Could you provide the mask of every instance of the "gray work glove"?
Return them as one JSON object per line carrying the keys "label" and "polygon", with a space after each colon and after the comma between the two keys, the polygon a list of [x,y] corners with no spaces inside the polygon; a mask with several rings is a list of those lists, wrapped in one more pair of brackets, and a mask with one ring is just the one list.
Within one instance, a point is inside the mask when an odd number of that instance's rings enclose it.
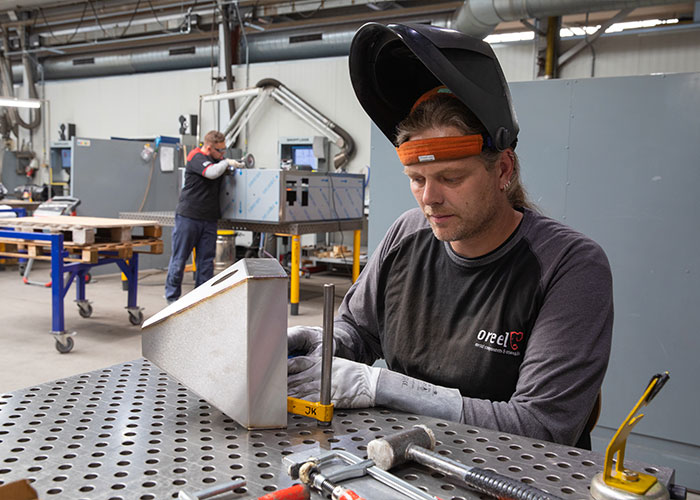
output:
{"label": "gray work glove", "polygon": [[288,347],[288,354],[308,356],[316,356],[320,357],[322,353],[322,346],[323,330],[321,327],[307,326],[294,326],[287,329]]}
{"label": "gray work glove", "polygon": [[[336,408],[366,408],[375,406],[375,400],[379,376],[383,369],[348,360],[343,358],[334,357],[332,365],[331,386],[331,400]],[[300,356],[288,360],[288,396],[314,401],[320,400],[321,373],[321,356]]]}
{"label": "gray work glove", "polygon": [[226,161],[227,165],[227,172],[230,173],[234,173],[236,169],[244,167],[244,163],[241,162],[233,159],[225,159],[222,161]]}

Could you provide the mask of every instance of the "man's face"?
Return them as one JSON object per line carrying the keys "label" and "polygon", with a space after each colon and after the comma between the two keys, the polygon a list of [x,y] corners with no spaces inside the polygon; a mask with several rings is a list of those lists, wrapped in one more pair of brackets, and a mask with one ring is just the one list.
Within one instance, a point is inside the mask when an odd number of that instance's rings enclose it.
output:
{"label": "man's face", "polygon": [[[487,172],[484,161],[478,155],[461,159],[437,161],[406,166],[403,172],[409,177],[411,190],[419,205],[430,224],[436,238],[442,241],[455,242],[451,245],[458,253],[467,254],[460,251],[460,246],[487,235],[492,228],[502,207],[504,197],[500,193],[500,181],[497,167]],[[447,126],[427,130],[411,136],[411,140],[464,135],[459,129]]]}
{"label": "man's face", "polygon": [[209,155],[215,160],[219,160],[223,159],[226,148],[225,142],[220,142],[218,143],[214,143],[209,146]]}

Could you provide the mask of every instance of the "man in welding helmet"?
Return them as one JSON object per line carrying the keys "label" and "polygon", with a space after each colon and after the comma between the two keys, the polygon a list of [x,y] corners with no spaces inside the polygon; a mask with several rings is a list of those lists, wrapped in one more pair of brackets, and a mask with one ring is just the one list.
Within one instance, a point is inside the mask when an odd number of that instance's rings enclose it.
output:
{"label": "man in welding helmet", "polygon": [[[334,327],[332,398],[336,406],[355,408],[381,406],[570,445],[591,447],[586,424],[596,402],[609,358],[613,318],[612,281],[607,257],[595,242],[557,221],[539,214],[531,205],[522,186],[515,148],[519,129],[503,73],[489,44],[454,31],[422,25],[369,23],[356,32],[350,52],[350,72],[354,90],[365,111],[395,146],[418,207],[403,214],[391,227],[342,303]],[[301,326],[288,330],[289,350],[307,354],[289,360],[288,395],[318,401],[321,329]],[[369,366],[383,357],[388,368]]]}

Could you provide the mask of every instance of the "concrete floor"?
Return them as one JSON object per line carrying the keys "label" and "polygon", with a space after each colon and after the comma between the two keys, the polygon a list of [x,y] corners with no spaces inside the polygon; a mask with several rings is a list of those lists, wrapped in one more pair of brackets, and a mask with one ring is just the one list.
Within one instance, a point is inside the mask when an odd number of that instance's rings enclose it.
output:
{"label": "concrete floor", "polygon": [[[65,331],[78,333],[74,336],[75,346],[69,354],[60,354],[55,348],[51,334],[51,289],[24,284],[16,266],[8,266],[0,274],[0,374],[0,394],[128,361],[141,357],[141,344],[140,327],[130,325],[126,309],[127,294],[123,289],[115,266],[115,274],[97,276],[87,285],[86,298],[92,302],[93,312],[91,318],[81,318],[75,303],[75,286],[71,287],[64,300],[65,312]],[[336,310],[351,283],[349,277],[337,274],[321,273],[301,279],[299,315],[287,317],[289,326],[304,324],[322,326],[322,289],[324,283],[336,283]],[[144,318],[150,317],[166,306],[164,292],[165,272],[161,270],[145,270],[140,273],[138,293],[138,305],[143,308]],[[50,269],[47,263],[35,263],[31,276],[33,280],[48,281]],[[193,288],[192,273],[186,273],[182,295]]]}

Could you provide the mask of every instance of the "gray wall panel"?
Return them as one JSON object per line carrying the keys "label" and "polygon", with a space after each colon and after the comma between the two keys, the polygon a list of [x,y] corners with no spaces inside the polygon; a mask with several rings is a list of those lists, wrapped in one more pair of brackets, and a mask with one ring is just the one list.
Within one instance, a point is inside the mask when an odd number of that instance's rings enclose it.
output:
{"label": "gray wall panel", "polygon": [[371,141],[370,164],[371,171],[370,184],[370,215],[368,223],[368,251],[370,255],[381,241],[388,228],[395,219],[405,211],[418,205],[410,191],[408,178],[403,174],[403,168],[391,143],[372,122],[370,137]]}
{"label": "gray wall panel", "polygon": [[[79,215],[117,218],[120,212],[133,212],[138,211],[146,191],[152,163],[145,163],[139,155],[147,141],[138,141],[87,139],[91,142],[89,146],[76,145],[74,151],[73,194],[82,200],[78,211]],[[156,157],[148,196],[143,211],[173,211],[177,203],[178,195],[178,167],[182,163],[179,159],[182,153],[175,151],[176,166],[173,172],[161,172],[158,156]],[[164,252],[159,255],[140,254],[139,269],[160,268],[167,267],[171,251],[171,238],[172,228],[163,228]],[[96,274],[116,272],[111,266],[93,268]],[[170,145],[163,145],[160,147],[173,147]]]}
{"label": "gray wall panel", "polygon": [[700,111],[700,75],[693,74],[576,81],[572,108],[571,163],[567,204],[568,222],[596,239],[606,249],[614,274],[616,312],[613,355],[605,384],[605,394],[621,394],[627,397],[606,397],[600,422],[604,426],[616,427],[652,373],[669,370],[672,376],[671,383],[635,430],[641,434],[700,445],[700,432],[692,432],[700,409],[700,398],[694,382],[697,378],[696,352],[699,345],[697,337],[690,334],[700,321],[697,287],[700,241],[696,219],[700,206],[696,191],[700,181],[700,171],[689,147],[700,139],[700,123],[690,110]]}
{"label": "gray wall panel", "polygon": [[533,202],[545,213],[552,217],[560,219],[565,216],[568,175],[569,147],[569,122],[572,88],[570,82],[542,81],[535,85],[513,85],[513,97],[520,128],[519,143],[516,148],[520,161],[522,179]]}
{"label": "gray wall panel", "polygon": [[[603,388],[602,414],[593,436],[594,449],[601,451],[639,397],[652,374],[669,369],[671,381],[649,408],[631,438],[627,456],[677,469],[677,483],[700,489],[700,435],[695,422],[700,414],[700,392],[696,386],[700,375],[697,359],[700,341],[694,326],[700,323],[697,286],[700,269],[700,236],[698,228],[700,171],[694,148],[700,137],[700,73],[633,77],[511,83],[511,91],[521,127],[518,151],[523,167],[523,179],[532,199],[545,214],[557,218],[596,240],[608,254],[613,272],[616,313],[611,361]],[[407,188],[398,188],[400,165],[390,144],[373,125],[372,132],[372,170],[369,244],[372,251],[398,213],[416,205]]]}

